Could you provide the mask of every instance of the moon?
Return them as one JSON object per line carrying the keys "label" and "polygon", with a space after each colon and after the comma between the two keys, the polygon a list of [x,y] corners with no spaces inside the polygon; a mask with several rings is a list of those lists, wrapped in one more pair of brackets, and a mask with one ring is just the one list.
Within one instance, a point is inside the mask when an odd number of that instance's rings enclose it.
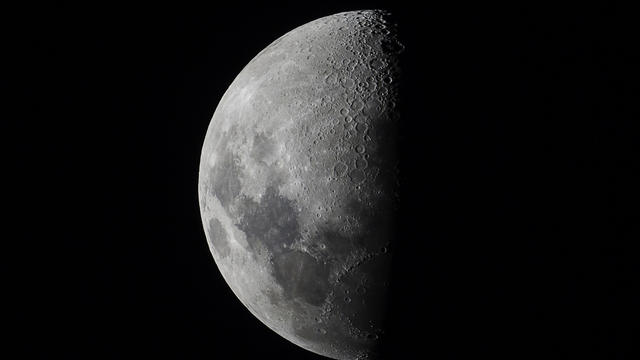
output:
{"label": "moon", "polygon": [[296,28],[273,42],[252,59],[238,75],[220,100],[206,133],[200,159],[198,192],[202,220],[209,247],[219,271],[236,296],[257,319],[289,341],[307,350],[335,359],[371,359],[379,356],[377,347],[384,336],[385,310],[388,302],[391,258],[399,203],[397,135],[400,116],[397,108],[400,70],[399,59],[404,48],[398,39],[396,27],[388,12],[377,10],[364,10],[336,14],[318,19]]}

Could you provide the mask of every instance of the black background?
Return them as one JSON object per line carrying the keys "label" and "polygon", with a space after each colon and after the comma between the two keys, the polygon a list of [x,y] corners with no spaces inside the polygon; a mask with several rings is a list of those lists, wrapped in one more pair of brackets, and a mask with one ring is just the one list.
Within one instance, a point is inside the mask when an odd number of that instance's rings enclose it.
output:
{"label": "black background", "polygon": [[406,48],[403,60],[402,225],[396,242],[391,324],[384,351],[390,359],[493,357],[526,358],[625,358],[637,336],[637,321],[630,315],[637,304],[638,257],[630,245],[638,239],[638,134],[632,127],[638,115],[638,47],[631,28],[637,17],[630,9],[586,5],[566,6],[409,5],[398,2],[303,2],[215,4],[129,6],[52,3],[4,10],[7,106],[18,111],[2,120],[3,133],[8,139],[5,205],[9,210],[5,294],[11,344],[17,345],[22,358],[320,359],[270,332],[243,307],[222,279],[209,252],[198,214],[197,173],[201,146],[208,123],[222,94],[246,63],[271,41],[295,27],[319,17],[342,11],[384,7],[396,13]]}

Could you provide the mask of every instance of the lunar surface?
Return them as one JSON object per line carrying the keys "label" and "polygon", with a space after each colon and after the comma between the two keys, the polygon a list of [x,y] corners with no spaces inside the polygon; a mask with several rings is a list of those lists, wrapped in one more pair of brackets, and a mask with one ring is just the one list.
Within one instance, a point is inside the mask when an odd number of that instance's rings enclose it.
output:
{"label": "lunar surface", "polygon": [[251,60],[235,79],[219,102],[205,137],[199,171],[199,197],[202,220],[211,253],[222,275],[239,300],[264,324],[294,344],[318,354],[337,359],[372,359],[378,356],[377,345],[384,334],[384,316],[388,293],[390,264],[398,201],[398,158],[396,149],[399,114],[397,109],[399,70],[398,60],[403,49],[387,12],[373,10],[342,13],[318,19],[295,29],[276,40]]}

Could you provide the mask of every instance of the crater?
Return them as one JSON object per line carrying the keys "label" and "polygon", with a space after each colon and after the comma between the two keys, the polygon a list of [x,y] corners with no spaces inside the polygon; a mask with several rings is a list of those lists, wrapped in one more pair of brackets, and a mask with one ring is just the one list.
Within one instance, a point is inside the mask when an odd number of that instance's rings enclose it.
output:
{"label": "crater", "polygon": [[362,123],[360,122],[356,124],[356,130],[360,133],[366,133],[368,129],[368,125],[366,123]]}
{"label": "crater", "polygon": [[352,78],[348,77],[344,77],[340,79],[340,81],[343,87],[348,88],[350,88],[354,86],[355,85],[355,81]]}
{"label": "crater", "polygon": [[385,65],[385,63],[380,59],[376,59],[378,58],[371,60],[370,65],[373,69],[378,70],[382,69]]}
{"label": "crater", "polygon": [[358,169],[353,169],[349,174],[351,181],[357,184],[362,182],[364,181],[366,177],[364,172],[362,170]]}
{"label": "crater", "polygon": [[368,119],[367,120],[367,116],[359,114],[354,118],[357,123],[366,123]]}
{"label": "crater", "polygon": [[340,177],[345,175],[345,174],[348,169],[347,165],[342,162],[338,162],[334,167],[334,172],[337,177]]}
{"label": "crater", "polygon": [[380,108],[381,106],[379,101],[374,99],[372,99],[366,102],[363,110],[364,114],[370,117],[375,118],[381,114]]}
{"label": "crater", "polygon": [[368,166],[368,162],[366,159],[362,158],[358,158],[354,161],[356,169],[364,169]]}
{"label": "crater", "polygon": [[364,104],[361,100],[357,99],[356,100],[355,99],[351,105],[351,109],[355,111],[355,112],[359,112],[363,108]]}

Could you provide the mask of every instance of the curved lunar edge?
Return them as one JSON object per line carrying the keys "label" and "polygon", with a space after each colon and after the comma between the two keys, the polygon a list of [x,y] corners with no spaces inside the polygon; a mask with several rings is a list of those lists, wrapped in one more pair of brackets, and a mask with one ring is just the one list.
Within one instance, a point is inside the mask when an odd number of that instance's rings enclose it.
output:
{"label": "curved lunar edge", "polygon": [[398,204],[398,158],[396,148],[399,116],[396,107],[398,96],[399,55],[403,49],[387,11],[368,10],[341,13],[318,19],[295,29],[276,40],[251,60],[232,83],[222,98],[210,123],[202,150],[199,177],[199,197],[202,220],[209,246],[220,272],[237,297],[260,321],[291,342],[318,354],[337,359],[368,359],[377,357],[377,346],[384,331],[384,319],[390,275],[390,246],[393,242]]}

